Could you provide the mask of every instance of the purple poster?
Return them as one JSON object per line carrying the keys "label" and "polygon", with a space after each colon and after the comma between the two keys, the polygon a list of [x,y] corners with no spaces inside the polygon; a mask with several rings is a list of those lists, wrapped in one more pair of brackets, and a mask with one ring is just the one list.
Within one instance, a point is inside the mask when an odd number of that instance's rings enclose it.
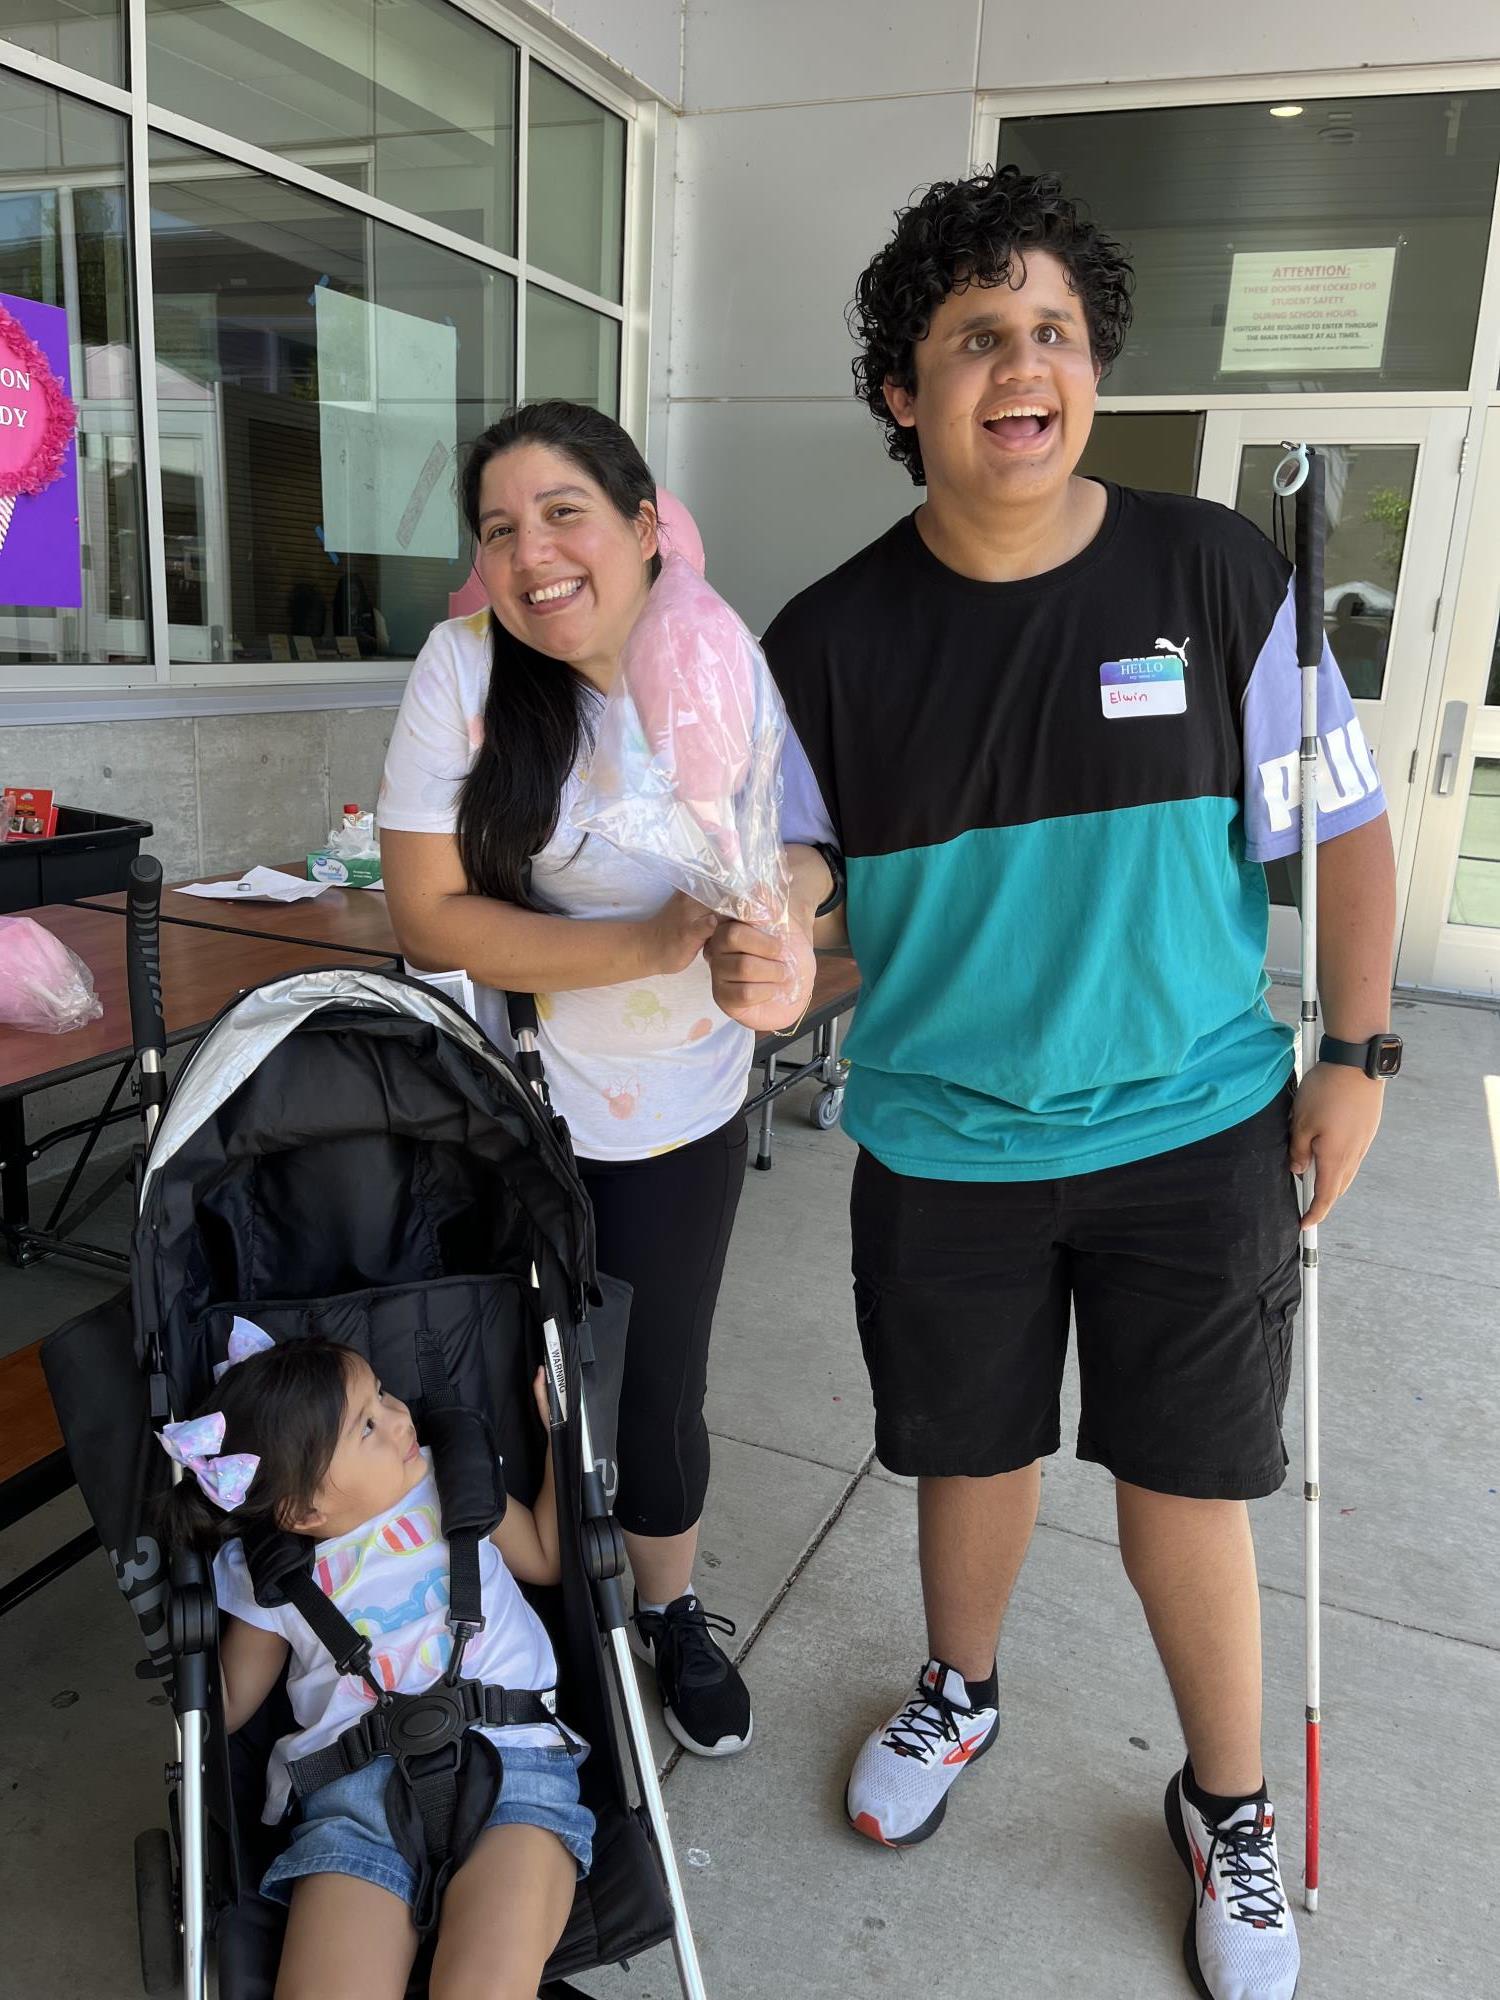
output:
{"label": "purple poster", "polygon": [[0,293],[0,603],[29,608],[72,608],[81,606],[81,550],[75,432],[76,416],[71,395],[67,317],[64,309]]}

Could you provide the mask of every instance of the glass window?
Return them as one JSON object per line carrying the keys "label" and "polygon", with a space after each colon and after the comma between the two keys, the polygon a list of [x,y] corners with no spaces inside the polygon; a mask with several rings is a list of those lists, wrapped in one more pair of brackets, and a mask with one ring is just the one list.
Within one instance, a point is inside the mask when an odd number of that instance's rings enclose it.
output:
{"label": "glass window", "polygon": [[120,0],[6,0],[0,11],[0,38],[106,82],[120,86],[126,80]]}
{"label": "glass window", "polygon": [[306,193],[157,135],[152,146],[153,265],[174,659],[287,664],[413,656],[469,575],[456,498],[456,466],[466,443],[514,399],[514,284],[508,276]]}
{"label": "glass window", "polygon": [[1448,921],[1455,924],[1500,928],[1500,757],[1476,757],[1474,767]]}
{"label": "glass window", "polygon": [[[1357,699],[1380,700],[1383,691],[1389,643],[1416,469],[1417,447],[1404,445],[1319,445],[1325,459],[1327,530],[1324,605],[1325,632],[1351,694]],[[1236,507],[1269,535],[1273,533],[1272,475],[1284,452],[1280,446],[1246,447],[1241,459]]]}
{"label": "glass window", "polygon": [[1100,411],[1095,413],[1089,440],[1078,466],[1080,474],[1147,491],[1195,495],[1204,418],[1200,412],[1128,412]]}
{"label": "glass window", "polygon": [[618,417],[620,331],[619,322],[550,293],[534,284],[527,289],[526,394],[529,400],[558,397],[597,408],[614,417]]}
{"label": "glass window", "polygon": [[505,253],[515,251],[515,158],[517,58],[515,47],[447,0],[266,0],[252,7],[229,0],[148,0],[148,87],[153,102],[323,172],[355,188]]}
{"label": "glass window", "polygon": [[1467,387],[1500,152],[1500,92],[1310,100],[1298,106],[1230,104],[1006,120],[1000,156],[1030,171],[1053,171],[1132,256],[1138,276],[1131,340],[1107,381],[1112,395],[1145,395],[1237,390],[1273,392],[1457,389]]}
{"label": "glass window", "polygon": [[596,295],[618,302],[622,299],[625,136],[624,120],[537,64],[530,67],[528,174],[528,257],[530,264]]}
{"label": "glass window", "polygon": [[136,663],[146,658],[146,571],[133,330],[125,121],[9,71],[0,71],[0,294],[64,311],[66,318],[55,322],[78,415],[77,501],[81,564],[67,593],[83,600],[63,607],[0,605],[0,662],[66,664],[90,660]]}

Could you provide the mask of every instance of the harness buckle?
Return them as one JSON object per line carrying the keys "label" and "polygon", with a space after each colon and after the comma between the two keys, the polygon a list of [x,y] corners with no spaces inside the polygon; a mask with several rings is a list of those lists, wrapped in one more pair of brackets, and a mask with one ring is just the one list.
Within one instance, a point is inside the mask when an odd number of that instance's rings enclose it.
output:
{"label": "harness buckle", "polygon": [[456,1771],[461,1757],[464,1736],[469,1723],[468,1700],[463,1690],[444,1681],[419,1694],[400,1696],[390,1699],[384,1730],[387,1751],[394,1756],[400,1769],[410,1782],[412,1760],[450,1752],[447,1768]]}
{"label": "harness buckle", "polygon": [[461,1680],[464,1655],[469,1642],[485,1628],[484,1617],[471,1621],[449,1621],[453,1637],[453,1650],[442,1683],[451,1687]]}
{"label": "harness buckle", "polygon": [[357,1675],[365,1682],[374,1697],[377,1707],[384,1709],[388,1707],[392,1699],[391,1692],[376,1679],[371,1670],[372,1648],[370,1640],[363,1636],[341,1657],[335,1657],[335,1666],[341,1675]]}

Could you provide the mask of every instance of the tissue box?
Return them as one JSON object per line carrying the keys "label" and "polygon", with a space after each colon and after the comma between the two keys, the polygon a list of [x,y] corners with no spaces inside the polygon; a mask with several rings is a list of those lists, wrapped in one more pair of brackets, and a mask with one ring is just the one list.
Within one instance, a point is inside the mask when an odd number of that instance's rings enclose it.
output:
{"label": "tissue box", "polygon": [[361,888],[381,882],[381,864],[379,855],[344,858],[325,848],[308,854],[306,860],[307,878],[312,881]]}

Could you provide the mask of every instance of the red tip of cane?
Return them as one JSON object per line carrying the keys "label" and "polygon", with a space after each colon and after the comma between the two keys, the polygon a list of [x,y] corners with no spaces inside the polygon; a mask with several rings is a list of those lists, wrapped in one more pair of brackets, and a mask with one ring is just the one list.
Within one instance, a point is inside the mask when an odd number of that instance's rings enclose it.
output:
{"label": "red tip of cane", "polygon": [[1321,1765],[1320,1724],[1314,1720],[1306,1723],[1306,1793],[1305,1884],[1309,1890],[1316,1891],[1319,1885],[1319,1856]]}

